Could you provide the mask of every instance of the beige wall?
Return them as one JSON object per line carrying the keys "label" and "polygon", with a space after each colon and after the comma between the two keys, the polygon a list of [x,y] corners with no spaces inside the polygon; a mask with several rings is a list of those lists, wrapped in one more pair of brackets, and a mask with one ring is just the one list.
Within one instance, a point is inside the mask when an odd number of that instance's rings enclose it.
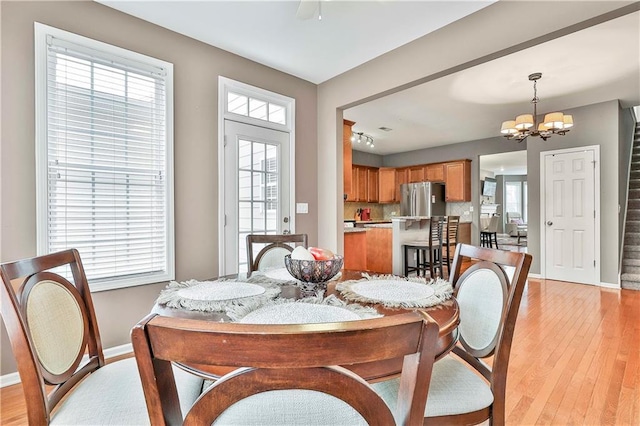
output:
{"label": "beige wall", "polygon": [[[622,7],[637,8],[632,2],[598,1],[553,1],[553,14],[538,1],[500,1],[465,18],[392,51],[321,84],[318,91],[318,161],[323,167],[318,170],[318,181],[325,183],[318,187],[319,202],[328,214],[318,216],[319,245],[331,248],[340,252],[343,246],[343,234],[341,226],[343,216],[342,193],[342,110],[370,100],[430,81],[470,67],[587,27],[609,18],[617,12],[602,18],[597,17]],[[477,199],[477,189],[473,188],[473,200]],[[472,165],[472,172],[477,175],[477,166]]]}
{"label": "beige wall", "polygon": [[[174,63],[175,117],[175,199],[176,275],[178,280],[201,279],[216,276],[218,272],[218,181],[217,158],[218,76],[224,76],[288,96],[296,99],[296,177],[306,177],[296,179],[296,201],[309,203],[309,214],[296,216],[297,231],[309,234],[311,244],[317,245],[317,197],[316,180],[317,164],[315,156],[317,141],[317,86],[310,83],[124,14],[94,2],[3,2],[1,6],[2,113],[0,180],[0,261],[7,261],[36,255],[34,116],[34,21],[46,24]],[[129,329],[148,312],[164,283],[94,294],[94,299],[104,347],[111,347],[129,342]],[[15,368],[5,330],[2,326],[1,374],[12,372]]]}

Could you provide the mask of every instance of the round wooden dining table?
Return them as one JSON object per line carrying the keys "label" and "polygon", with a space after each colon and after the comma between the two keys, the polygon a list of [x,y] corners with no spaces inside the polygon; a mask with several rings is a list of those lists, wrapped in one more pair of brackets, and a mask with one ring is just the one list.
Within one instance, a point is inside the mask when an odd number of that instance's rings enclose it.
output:
{"label": "round wooden dining table", "polygon": [[[385,316],[405,313],[411,310],[421,310],[430,316],[439,326],[438,355],[437,359],[442,358],[450,352],[457,342],[457,328],[459,321],[459,307],[454,297],[433,307],[408,309],[402,308],[388,308],[378,304],[359,304],[373,307],[381,314]],[[389,360],[342,366],[351,370],[370,382],[385,380],[399,375],[402,369],[403,358]],[[207,321],[226,322],[232,320],[222,312],[205,312],[167,307],[156,303],[153,308],[152,312],[164,316],[194,319]],[[333,295],[344,300],[340,292],[336,288],[337,284],[342,281],[357,280],[362,279],[365,271],[347,270],[342,270],[339,278],[328,283],[325,296]],[[279,298],[301,299],[303,295],[300,288],[293,283],[281,285],[281,292]],[[202,371],[215,377],[219,377],[235,369],[234,368],[218,367],[213,368],[209,366]],[[239,278],[241,276],[224,276],[225,279]]]}

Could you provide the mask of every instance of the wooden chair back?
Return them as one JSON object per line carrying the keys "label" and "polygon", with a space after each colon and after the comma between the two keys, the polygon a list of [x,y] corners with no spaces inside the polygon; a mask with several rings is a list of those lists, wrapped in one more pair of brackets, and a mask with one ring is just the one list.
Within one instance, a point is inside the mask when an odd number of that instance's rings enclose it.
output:
{"label": "wooden chair back", "polygon": [[[453,351],[489,381],[494,397],[491,414],[494,424],[504,424],[506,379],[515,324],[524,288],[532,259],[530,254],[504,251],[458,244],[453,263],[451,281],[456,299],[460,307],[460,324],[458,328],[460,345],[456,346]],[[494,356],[491,369],[481,359]],[[463,263],[467,266],[470,262],[474,263],[462,272]]]}
{"label": "wooden chair back", "polygon": [[[248,271],[246,276],[251,276],[252,272],[263,270],[268,267],[280,267],[284,268],[284,256],[294,251],[292,245],[299,244],[307,248],[308,246],[308,239],[307,234],[291,234],[275,235],[249,234],[246,238]],[[263,246],[254,258],[254,245],[259,245]]]}
{"label": "wooden chair back", "polygon": [[[56,253],[8,263],[0,265],[0,275],[2,282],[0,289],[1,300],[0,311],[6,327],[16,361],[25,396],[29,424],[49,424],[51,412],[65,395],[85,376],[103,366],[105,362],[91,296],[86,278],[78,252],[72,249]],[[69,269],[71,281],[52,270],[57,268]],[[53,385],[53,389],[48,393],[44,385]],[[86,352],[87,358],[83,361]]]}
{"label": "wooden chair back", "polygon": [[[152,425],[183,424],[171,366],[171,362],[195,369],[213,365],[233,366],[238,369],[222,377],[204,392],[184,418],[184,424],[210,424],[233,404],[247,397],[268,391],[289,389],[318,391],[331,395],[349,404],[371,425],[407,424],[412,425],[422,424],[438,337],[438,326],[427,314],[413,312],[374,319],[337,323],[293,325],[261,325],[211,322],[158,316],[153,314],[141,321],[132,331],[132,339]],[[391,411],[378,394],[360,376],[338,365],[346,365],[391,359],[404,356],[400,393],[395,420]]]}
{"label": "wooden chair back", "polygon": [[452,245],[456,245],[458,237],[458,229],[460,221],[460,216],[447,216],[446,221],[445,244],[448,247]]}
{"label": "wooden chair back", "polygon": [[442,246],[443,240],[444,216],[432,216],[430,220],[429,239],[431,249],[435,249],[439,246]]}

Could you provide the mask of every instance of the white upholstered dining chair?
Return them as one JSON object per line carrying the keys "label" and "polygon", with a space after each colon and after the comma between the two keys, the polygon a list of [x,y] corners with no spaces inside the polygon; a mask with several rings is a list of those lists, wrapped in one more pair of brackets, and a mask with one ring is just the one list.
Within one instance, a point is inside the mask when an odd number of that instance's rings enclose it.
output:
{"label": "white upholstered dining chair", "polygon": [[[308,247],[308,238],[307,234],[281,234],[275,235],[249,234],[246,238],[248,271],[246,276],[251,276],[252,272],[285,267],[284,262],[285,255],[289,254],[293,251],[293,247],[297,244],[301,245],[306,248]],[[255,255],[257,247],[259,250]]]}
{"label": "white upholstered dining chair", "polygon": [[[437,349],[439,325],[426,315],[415,312],[366,320],[311,324],[281,324],[277,325],[226,323],[149,315],[132,330],[132,339],[144,388],[152,425],[181,424],[183,415],[185,425],[233,424],[238,425],[418,425],[422,423],[426,394]],[[188,412],[182,412],[169,364],[173,361],[198,369],[225,366],[236,368],[209,386]],[[364,363],[388,362],[403,359],[399,403],[392,411],[362,377],[344,367]]]}
{"label": "white upholstered dining chair", "polygon": [[[29,425],[59,424],[64,425],[133,425],[150,424],[141,384],[134,357],[106,364],[90,291],[80,257],[76,249],[56,253],[0,265],[0,274],[2,281],[0,311],[8,332],[25,396]],[[187,409],[195,400],[202,390],[202,380],[198,377],[182,371],[176,371],[178,390]],[[68,267],[72,276],[69,281],[52,269]]]}
{"label": "white upholstered dining chair", "polygon": [[[458,328],[460,343],[453,350],[453,354],[435,362],[425,410],[424,424],[479,424],[489,419],[491,424],[503,425],[505,421],[505,393],[508,364],[516,318],[532,258],[529,254],[503,251],[460,244],[456,248],[451,280],[460,309],[460,323]],[[399,384],[396,379],[373,385],[390,406],[395,406]],[[492,366],[488,366],[482,359],[493,357]]]}

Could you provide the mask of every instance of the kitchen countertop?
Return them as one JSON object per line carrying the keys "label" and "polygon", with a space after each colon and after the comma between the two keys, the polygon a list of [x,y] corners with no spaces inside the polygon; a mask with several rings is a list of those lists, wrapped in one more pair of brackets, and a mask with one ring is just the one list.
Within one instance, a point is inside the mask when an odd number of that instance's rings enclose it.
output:
{"label": "kitchen countertop", "polygon": [[344,232],[345,234],[349,233],[366,232],[366,228],[344,228]]}
{"label": "kitchen countertop", "polygon": [[379,220],[371,219],[373,220],[363,221],[355,221],[356,224],[370,224],[387,223],[391,223],[391,220],[389,219],[383,219]]}
{"label": "kitchen countertop", "polygon": [[366,224],[364,225],[364,229],[371,228],[386,228],[391,229],[392,227],[392,223],[390,222],[384,222],[386,223],[382,223]]}

